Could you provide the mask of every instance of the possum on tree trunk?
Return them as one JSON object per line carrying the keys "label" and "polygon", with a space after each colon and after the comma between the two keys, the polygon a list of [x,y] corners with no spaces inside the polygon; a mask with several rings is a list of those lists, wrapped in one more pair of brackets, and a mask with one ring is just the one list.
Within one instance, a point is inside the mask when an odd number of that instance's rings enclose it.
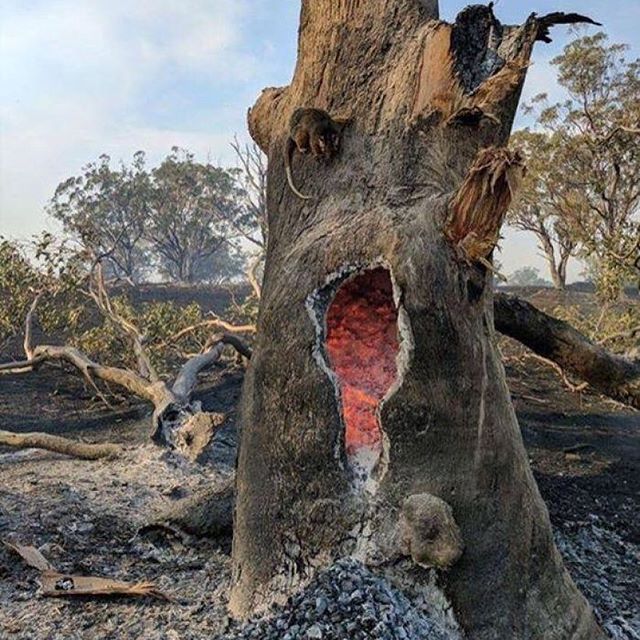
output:
{"label": "possum on tree trunk", "polygon": [[304,195],[296,188],[293,179],[291,166],[294,152],[297,151],[302,154],[310,153],[316,157],[330,159],[339,152],[339,148],[341,131],[346,122],[332,119],[328,113],[320,109],[308,108],[298,108],[293,112],[289,125],[289,135],[285,143],[284,155],[287,179],[291,190],[302,199],[311,199],[311,196]]}

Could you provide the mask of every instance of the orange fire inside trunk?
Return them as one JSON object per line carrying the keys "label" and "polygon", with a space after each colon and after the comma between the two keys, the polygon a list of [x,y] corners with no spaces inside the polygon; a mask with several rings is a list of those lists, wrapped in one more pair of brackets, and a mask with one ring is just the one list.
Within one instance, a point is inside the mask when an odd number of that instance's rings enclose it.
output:
{"label": "orange fire inside trunk", "polygon": [[377,415],[378,406],[396,379],[397,373],[396,357],[399,347],[397,327],[397,311],[394,303],[392,285],[389,272],[382,267],[365,272],[344,283],[339,289],[327,313],[327,336],[326,345],[331,367],[339,379],[345,428],[345,443],[347,454],[352,455],[364,448],[380,453],[382,446],[381,430]]}

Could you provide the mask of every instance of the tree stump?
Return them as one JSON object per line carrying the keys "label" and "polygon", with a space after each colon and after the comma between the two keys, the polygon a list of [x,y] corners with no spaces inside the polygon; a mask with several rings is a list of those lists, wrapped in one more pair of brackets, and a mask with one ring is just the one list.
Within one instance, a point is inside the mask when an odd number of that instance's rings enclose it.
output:
{"label": "tree stump", "polygon": [[[297,68],[290,86],[266,89],[249,113],[249,131],[268,156],[268,244],[257,341],[244,386],[233,551],[232,613],[242,617],[280,601],[334,559],[351,554],[400,578],[406,564],[398,561],[398,525],[405,499],[421,493],[434,496],[450,506],[464,549],[460,558],[437,578],[470,639],[587,639],[602,637],[589,606],[567,574],[553,541],[548,514],[531,473],[496,347],[492,313],[491,257],[505,213],[523,170],[519,156],[505,149],[535,40],[540,37],[540,21],[533,15],[521,26],[503,26],[487,6],[469,6],[452,25],[439,21],[436,0],[302,0]],[[300,200],[287,185],[283,153],[289,118],[297,107],[315,107],[347,120],[337,157],[325,163],[297,153],[292,164],[298,188],[312,199]],[[411,579],[428,583],[431,569],[416,566]]]}

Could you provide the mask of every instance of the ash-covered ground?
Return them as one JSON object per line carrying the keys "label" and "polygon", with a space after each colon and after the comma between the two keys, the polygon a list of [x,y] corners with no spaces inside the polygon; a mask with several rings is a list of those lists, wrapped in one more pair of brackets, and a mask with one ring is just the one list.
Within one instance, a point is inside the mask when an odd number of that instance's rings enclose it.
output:
{"label": "ash-covered ground", "polygon": [[[26,431],[36,428],[92,441],[112,440],[132,445],[125,457],[115,461],[80,461],[45,452],[0,450],[0,538],[37,546],[58,569],[72,573],[109,577],[127,581],[151,580],[174,598],[171,602],[119,598],[49,599],[39,596],[38,574],[7,549],[0,547],[0,639],[48,640],[103,639],[168,640],[258,638],[457,638],[423,597],[403,592],[366,570],[347,561],[320,577],[283,609],[272,613],[269,620],[246,627],[234,625],[225,612],[230,576],[230,540],[203,540],[156,530],[139,530],[177,500],[212,485],[223,485],[233,469],[235,442],[235,415],[242,375],[217,372],[207,380],[200,394],[207,410],[227,412],[229,418],[202,465],[184,463],[149,444],[149,422],[140,406],[128,407],[115,418],[78,395],[80,385],[73,376],[57,378],[55,392],[37,377],[23,376],[0,388],[0,427]],[[640,639],[639,582],[640,523],[637,517],[640,491],[640,415],[589,394],[568,394],[551,370],[518,362],[507,366],[509,382],[534,471],[551,516],[558,544],[572,575],[593,606],[604,627],[615,640]]]}

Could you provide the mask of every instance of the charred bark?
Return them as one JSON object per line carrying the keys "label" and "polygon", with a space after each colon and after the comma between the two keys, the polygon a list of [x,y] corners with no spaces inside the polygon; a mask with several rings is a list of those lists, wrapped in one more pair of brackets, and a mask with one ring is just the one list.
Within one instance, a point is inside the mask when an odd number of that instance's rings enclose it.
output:
{"label": "charred bark", "polygon": [[[469,639],[583,640],[602,637],[590,608],[569,577],[554,546],[549,519],[530,470],[495,345],[490,265],[493,246],[521,166],[505,148],[540,22],[534,15],[522,26],[501,26],[489,7],[473,6],[450,25],[437,20],[437,2],[410,0],[303,0],[297,65],[291,86],[265,90],[249,114],[249,132],[269,157],[268,196],[269,237],[256,344],[244,385],[233,555],[232,613],[243,616],[282,600],[321,567],[344,555],[355,555],[371,565],[382,565],[400,581],[405,578],[398,525],[403,504],[409,496],[430,495],[446,504],[459,530],[464,553],[439,580]],[[299,106],[322,108],[335,118],[349,118],[338,157],[323,165],[306,156],[294,157],[296,181],[313,200],[301,201],[288,188],[282,154],[290,115]],[[430,582],[430,571],[412,572],[418,586]]]}
{"label": "charred bark", "polygon": [[518,341],[539,355],[554,362],[561,367],[563,371],[589,383],[593,389],[617,401],[640,409],[640,362],[612,354],[601,346],[592,342],[566,322],[549,316],[526,301],[502,294],[496,294],[494,302],[495,326],[497,331]]}

